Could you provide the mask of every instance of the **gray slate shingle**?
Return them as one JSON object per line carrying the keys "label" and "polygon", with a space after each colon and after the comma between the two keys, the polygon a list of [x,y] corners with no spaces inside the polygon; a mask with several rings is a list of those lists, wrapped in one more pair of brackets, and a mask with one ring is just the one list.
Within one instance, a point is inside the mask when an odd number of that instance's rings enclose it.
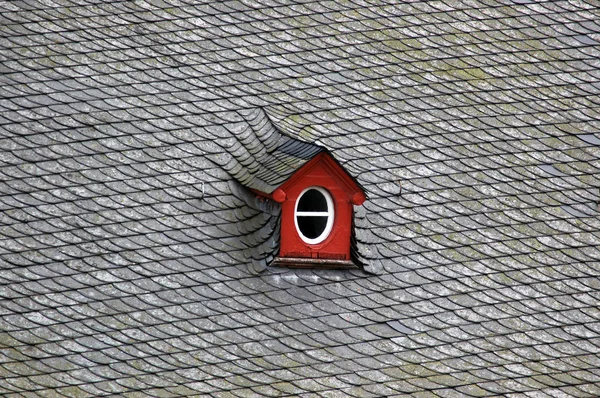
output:
{"label": "gray slate shingle", "polygon": [[[403,3],[352,1],[204,1],[91,2],[31,1],[0,3],[0,394],[4,396],[202,396],[225,397],[280,396],[369,397],[373,396],[584,397],[600,395],[599,367],[600,169],[599,101],[600,9],[591,1],[435,1]],[[257,199],[247,188],[270,192],[323,146],[363,185],[370,199],[355,211],[355,254],[368,270],[287,270],[267,266],[277,253],[280,221],[277,204]]]}

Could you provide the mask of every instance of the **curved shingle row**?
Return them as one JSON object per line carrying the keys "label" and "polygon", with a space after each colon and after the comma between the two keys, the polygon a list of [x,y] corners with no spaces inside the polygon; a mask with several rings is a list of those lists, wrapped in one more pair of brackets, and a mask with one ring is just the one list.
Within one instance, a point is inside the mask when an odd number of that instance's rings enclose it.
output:
{"label": "curved shingle row", "polygon": [[[0,388],[2,396],[203,396],[226,397],[281,396],[366,397],[375,396],[584,397],[600,395],[598,284],[600,262],[598,94],[599,8],[591,2],[543,1],[459,2],[307,1],[292,3],[276,1],[169,1],[81,3],[64,0],[3,3],[0,76]],[[279,250],[280,211],[277,204],[257,197],[249,188],[269,193],[324,146],[367,191],[368,200],[355,210],[355,253],[367,270],[290,270],[268,266]]]}

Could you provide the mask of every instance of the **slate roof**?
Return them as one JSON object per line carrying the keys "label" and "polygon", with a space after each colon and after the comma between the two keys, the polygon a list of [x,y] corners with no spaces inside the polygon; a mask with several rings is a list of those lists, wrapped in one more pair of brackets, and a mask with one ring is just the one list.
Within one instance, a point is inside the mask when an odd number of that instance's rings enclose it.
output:
{"label": "slate roof", "polygon": [[[191,396],[412,397],[592,397],[600,395],[600,218],[600,10],[596,1],[456,0],[400,2],[370,0],[134,1],[25,0],[0,3],[0,395],[7,397]],[[295,140],[328,148],[365,189],[370,198],[355,213],[357,247],[367,270],[296,270],[267,266],[277,249],[278,214],[275,204],[257,198],[241,183],[270,185],[296,163],[271,176],[254,162],[275,160],[276,149]]]}
{"label": "slate roof", "polygon": [[273,124],[263,109],[257,108],[249,111],[243,111],[239,113],[240,122],[234,126],[227,126],[226,141],[219,140],[219,148],[226,147],[228,152],[215,151],[216,163],[220,164],[234,179],[245,187],[263,194],[270,194],[317,154],[327,149],[311,142],[305,142],[282,134]]}

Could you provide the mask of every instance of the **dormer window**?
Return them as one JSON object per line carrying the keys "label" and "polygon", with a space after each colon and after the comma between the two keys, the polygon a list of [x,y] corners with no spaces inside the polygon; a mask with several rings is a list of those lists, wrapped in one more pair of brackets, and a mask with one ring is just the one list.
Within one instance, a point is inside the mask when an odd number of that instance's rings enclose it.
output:
{"label": "dormer window", "polygon": [[357,266],[352,261],[351,251],[354,205],[361,205],[365,199],[364,193],[355,181],[326,150],[318,154],[298,170],[284,183],[272,192],[270,197],[281,204],[281,223],[279,255],[273,263],[280,266],[352,268]]}
{"label": "dormer window", "polygon": [[330,195],[324,188],[314,186],[305,189],[300,195],[296,203],[295,216],[295,223],[298,234],[305,243],[310,244],[318,244],[325,240],[329,235],[332,229],[334,222],[334,208],[333,201]]}
{"label": "dormer window", "polygon": [[[249,196],[244,200],[252,209],[265,211],[265,218],[252,218],[252,224],[242,228],[255,227],[259,229],[242,242],[250,249],[248,253],[254,270],[261,270],[268,266],[324,268],[364,268],[354,231],[354,206],[362,205],[366,198],[364,191],[357,182],[332,155],[327,149],[314,143],[305,142],[279,132],[264,110],[258,109],[240,111],[240,116],[248,120],[246,128],[255,132],[254,136],[259,142],[244,141],[242,146],[231,145],[231,154],[233,158],[223,166],[240,183],[257,196]],[[214,161],[220,164],[225,160],[216,153]]]}

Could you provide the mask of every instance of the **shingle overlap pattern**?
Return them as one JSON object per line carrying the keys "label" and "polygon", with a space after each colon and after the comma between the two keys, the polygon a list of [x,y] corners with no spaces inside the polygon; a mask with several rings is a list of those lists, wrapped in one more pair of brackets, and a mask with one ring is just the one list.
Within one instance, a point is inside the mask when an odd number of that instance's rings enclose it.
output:
{"label": "shingle overlap pattern", "polygon": [[[600,395],[600,129],[600,8],[594,1],[279,1],[109,1],[30,0],[0,3],[0,395],[8,397],[190,396],[415,397],[591,397]],[[291,270],[268,267],[278,247],[280,214],[276,203],[255,197],[248,187],[269,193],[321,147],[327,147],[369,195],[355,215],[355,254],[366,270]]]}

